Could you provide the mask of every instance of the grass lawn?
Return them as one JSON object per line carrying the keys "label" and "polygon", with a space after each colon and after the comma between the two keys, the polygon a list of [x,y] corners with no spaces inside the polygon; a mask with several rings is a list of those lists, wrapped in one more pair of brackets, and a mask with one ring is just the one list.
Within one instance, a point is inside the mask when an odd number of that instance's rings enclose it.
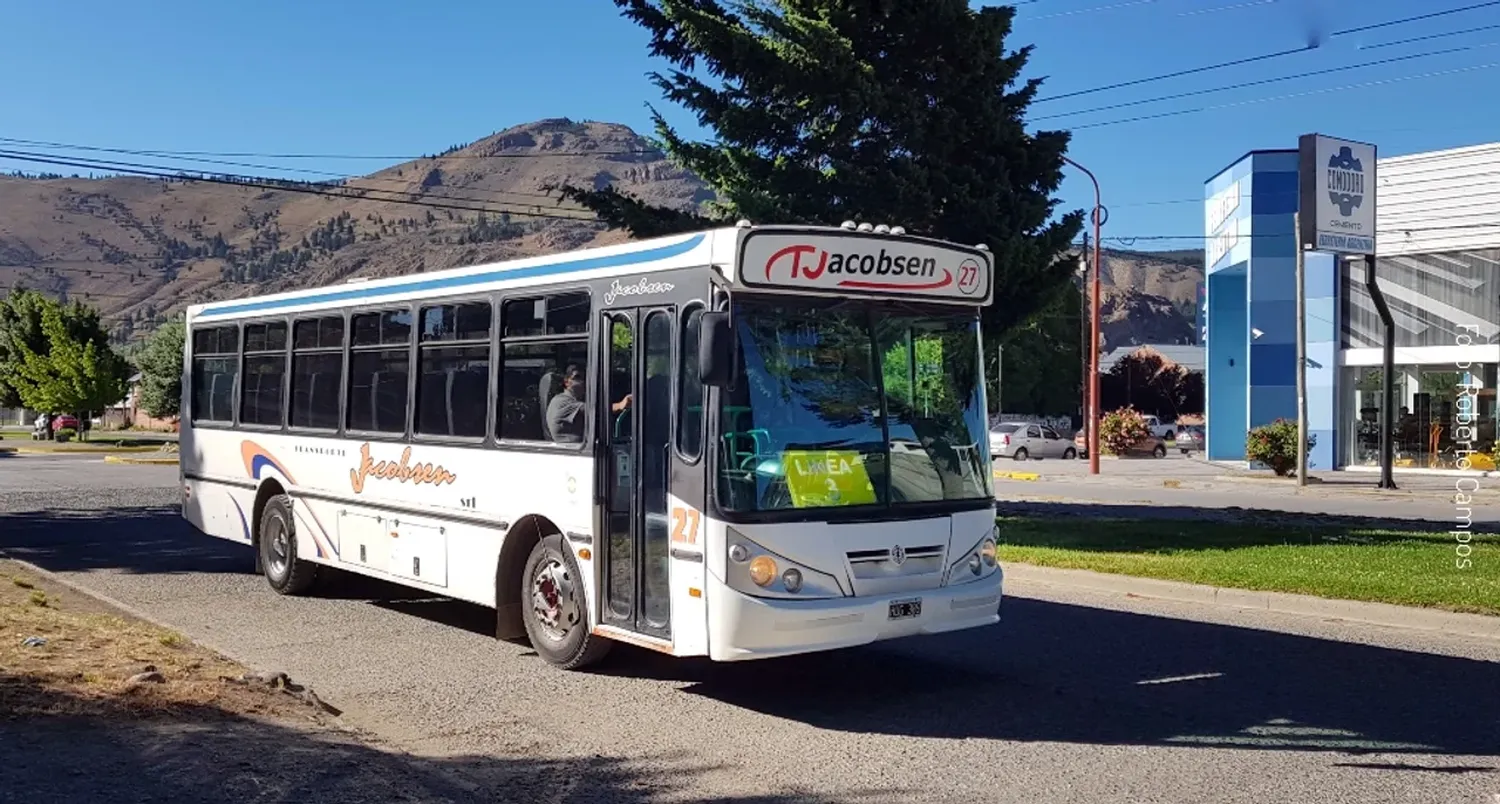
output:
{"label": "grass lawn", "polygon": [[114,451],[130,453],[139,452],[157,452],[164,443],[177,443],[127,436],[116,433],[97,431],[91,433],[90,439],[85,441],[73,440],[65,442],[31,440],[29,431],[0,432],[0,450],[24,449],[67,452],[68,451]]}
{"label": "grass lawn", "polygon": [[1328,598],[1380,602],[1500,615],[1500,535],[1473,534],[1469,568],[1456,567],[1458,542],[1452,533],[1433,531],[1399,531],[1355,525],[1298,524],[1294,521],[1242,522],[1196,522],[999,517],[1001,561],[1182,581],[1234,588],[1306,594]]}

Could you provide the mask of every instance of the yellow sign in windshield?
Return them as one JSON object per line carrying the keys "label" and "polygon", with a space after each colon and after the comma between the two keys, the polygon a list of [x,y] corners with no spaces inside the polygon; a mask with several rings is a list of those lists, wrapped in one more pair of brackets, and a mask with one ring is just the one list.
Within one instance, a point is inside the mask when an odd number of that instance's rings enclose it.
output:
{"label": "yellow sign in windshield", "polygon": [[855,450],[832,450],[802,451],[783,451],[782,459],[786,474],[787,485],[794,507],[800,508],[863,505],[877,502],[874,486],[869,477],[859,452]]}

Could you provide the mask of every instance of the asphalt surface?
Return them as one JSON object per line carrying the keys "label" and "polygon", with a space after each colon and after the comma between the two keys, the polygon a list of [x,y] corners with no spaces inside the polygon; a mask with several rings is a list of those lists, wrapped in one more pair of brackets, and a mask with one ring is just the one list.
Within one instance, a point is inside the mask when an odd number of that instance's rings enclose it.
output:
{"label": "asphalt surface", "polygon": [[[1118,598],[1014,584],[995,628],[781,661],[725,665],[673,659],[621,646],[598,672],[566,674],[548,669],[528,648],[492,640],[487,610],[450,601],[420,599],[375,581],[345,580],[316,598],[278,598],[252,570],[249,549],[198,535],[177,517],[174,467],[114,466],[90,458],[0,458],[0,548],[127,603],[255,667],[286,671],[347,712],[346,718],[423,757],[440,757],[455,778],[486,780],[469,788],[480,801],[497,778],[516,778],[536,800],[618,801],[1249,802],[1492,802],[1500,786],[1500,643],[1247,611]],[[519,764],[563,771],[508,775]]]}

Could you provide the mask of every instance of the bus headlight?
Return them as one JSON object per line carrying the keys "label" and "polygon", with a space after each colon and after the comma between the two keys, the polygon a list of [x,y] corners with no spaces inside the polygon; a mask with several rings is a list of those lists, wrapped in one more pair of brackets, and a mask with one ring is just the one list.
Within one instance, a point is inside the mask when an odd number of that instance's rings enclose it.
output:
{"label": "bus headlight", "polygon": [[963,554],[961,558],[948,569],[948,585],[957,584],[974,581],[990,576],[997,570],[998,564],[995,531],[991,530],[972,548]]}
{"label": "bus headlight", "polygon": [[788,570],[782,575],[783,585],[787,591],[793,593],[799,592],[802,586],[803,581],[801,572],[794,568]]}
{"label": "bus headlight", "polygon": [[727,532],[729,543],[725,579],[729,586],[739,592],[757,597],[769,597],[791,599],[811,599],[844,597],[845,593],[838,579],[831,575],[790,560],[774,553],[730,528]]}

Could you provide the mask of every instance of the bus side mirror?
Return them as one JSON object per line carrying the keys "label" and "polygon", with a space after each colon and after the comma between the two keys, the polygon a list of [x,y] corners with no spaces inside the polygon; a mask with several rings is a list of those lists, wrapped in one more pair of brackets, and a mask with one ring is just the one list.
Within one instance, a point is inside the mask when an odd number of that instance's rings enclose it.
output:
{"label": "bus side mirror", "polygon": [[733,362],[733,342],[728,313],[722,310],[703,313],[698,348],[698,357],[701,380],[705,386],[716,387],[724,387],[729,384]]}

